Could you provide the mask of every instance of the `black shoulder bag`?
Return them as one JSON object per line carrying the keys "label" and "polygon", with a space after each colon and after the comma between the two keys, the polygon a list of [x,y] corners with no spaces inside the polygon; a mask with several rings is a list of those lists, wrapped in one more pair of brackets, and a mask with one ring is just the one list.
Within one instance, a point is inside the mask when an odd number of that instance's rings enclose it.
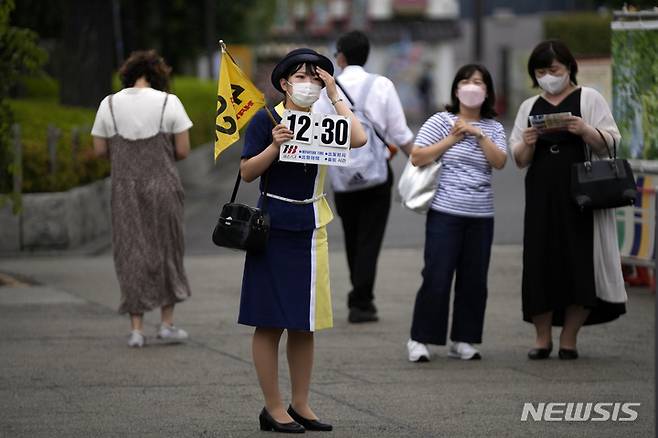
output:
{"label": "black shoulder bag", "polygon": [[[241,178],[239,169],[230,202],[223,205],[222,209],[212,235],[213,242],[218,246],[244,250],[257,253],[262,252],[265,248],[269,237],[270,221],[269,215],[265,211],[267,196],[263,199],[262,209],[235,202]],[[265,173],[264,192],[267,193],[269,170]]]}
{"label": "black shoulder bag", "polygon": [[599,129],[597,129],[608,151],[609,159],[592,161],[592,152],[589,146],[585,144],[585,162],[572,164],[571,184],[572,198],[581,209],[604,209],[620,207],[634,204],[637,193],[636,183],[629,162],[624,159],[618,159],[616,153],[616,141],[613,135],[613,153],[611,154],[607,141]]}

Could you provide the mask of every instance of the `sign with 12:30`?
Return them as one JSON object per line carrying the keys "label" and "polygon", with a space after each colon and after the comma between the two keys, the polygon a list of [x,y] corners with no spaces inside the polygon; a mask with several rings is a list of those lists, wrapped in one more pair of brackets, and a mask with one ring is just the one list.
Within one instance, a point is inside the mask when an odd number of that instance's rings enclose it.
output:
{"label": "sign with 12:30", "polygon": [[341,166],[349,166],[349,157],[351,122],[347,117],[342,116],[287,110],[283,113],[282,123],[293,132],[293,139],[281,145],[279,157],[280,161],[314,164]]}

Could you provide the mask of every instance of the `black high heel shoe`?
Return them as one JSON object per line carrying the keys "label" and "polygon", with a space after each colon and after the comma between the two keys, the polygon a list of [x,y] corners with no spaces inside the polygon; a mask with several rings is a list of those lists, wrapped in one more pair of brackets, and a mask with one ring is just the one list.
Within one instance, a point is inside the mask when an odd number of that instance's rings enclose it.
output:
{"label": "black high heel shoe", "polygon": [[531,349],[528,353],[528,358],[532,360],[541,360],[549,358],[553,348],[553,346],[552,341],[547,348],[535,348]]}
{"label": "black high heel shoe", "polygon": [[578,352],[576,349],[570,349],[560,348],[558,352],[559,359],[564,360],[574,360],[578,358],[579,357]]}
{"label": "black high heel shoe", "polygon": [[275,420],[264,407],[259,416],[260,430],[265,431],[271,431],[285,433],[305,433],[305,428],[301,425],[295,421],[287,423],[280,423]]}
{"label": "black high heel shoe", "polygon": [[331,424],[323,423],[317,420],[312,420],[304,418],[293,409],[292,405],[289,405],[288,414],[298,423],[302,425],[305,429],[313,431],[332,431],[333,428]]}

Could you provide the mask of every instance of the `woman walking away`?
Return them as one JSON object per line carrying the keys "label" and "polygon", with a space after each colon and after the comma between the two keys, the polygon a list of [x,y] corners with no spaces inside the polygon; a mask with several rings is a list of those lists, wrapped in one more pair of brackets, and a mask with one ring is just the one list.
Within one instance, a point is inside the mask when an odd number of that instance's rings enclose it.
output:
{"label": "woman walking away", "polygon": [[446,107],[447,111],[434,114],[422,126],[417,136],[411,158],[414,166],[423,166],[438,160],[443,162],[436,193],[427,216],[424,259],[423,282],[416,298],[410,337],[407,346],[409,362],[427,361],[431,358],[426,344],[446,345],[452,279],[456,276],[449,357],[465,360],[480,359],[480,353],[473,344],[481,344],[487,296],[487,278],[494,228],[494,199],[491,184],[492,168],[502,169],[506,161],[506,138],[502,125],[494,119],[495,93],[490,73],[482,65],[470,64],[460,68],[453,81],[451,92],[452,103]]}
{"label": "woman walking away", "polygon": [[119,312],[130,314],[132,330],[127,344],[131,347],[142,347],[145,342],[143,327],[143,313],[157,308],[161,308],[161,321],[156,337],[166,342],[180,342],[188,339],[188,334],[173,324],[174,306],[191,295],[183,264],[184,243],[183,228],[183,189],[174,162],[186,158],[190,148],[188,131],[192,125],[179,99],[168,92],[170,68],[154,50],[133,52],[120,69],[119,73],[124,89],[105,98],[100,104],[92,131],[96,155],[110,157],[112,186],[111,199],[112,236],[114,262],[121,291]]}
{"label": "woman walking away", "polygon": [[[551,329],[553,325],[563,326],[559,340],[559,359],[578,359],[577,336],[581,326],[611,321],[625,312],[626,294],[622,276],[614,213],[614,209],[594,210],[581,210],[571,198],[571,165],[585,160],[584,148],[587,143],[598,154],[607,156],[606,143],[611,147],[620,140],[620,134],[606,102],[595,89],[577,86],[577,63],[566,45],[558,40],[541,42],[533,51],[528,62],[528,73],[535,87],[540,87],[543,92],[523,102],[519,108],[509,146],[519,167],[528,167],[525,179],[525,201],[522,297],[523,320],[534,324],[536,333],[535,346],[527,353],[531,360],[548,359],[553,348]],[[564,128],[547,132],[531,127],[528,116],[570,112],[566,119]]]}

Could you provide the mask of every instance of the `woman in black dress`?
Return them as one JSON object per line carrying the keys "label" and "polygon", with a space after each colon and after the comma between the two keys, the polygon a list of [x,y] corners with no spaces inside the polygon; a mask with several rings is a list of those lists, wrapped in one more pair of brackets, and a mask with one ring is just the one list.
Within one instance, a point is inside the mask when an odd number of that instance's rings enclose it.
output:
{"label": "woman in black dress", "polygon": [[[533,323],[536,329],[536,345],[528,354],[530,359],[547,359],[552,351],[551,326],[564,326],[560,335],[559,359],[575,359],[579,356],[576,347],[578,330],[584,325],[610,321],[625,313],[626,294],[624,288],[618,249],[613,210],[580,210],[570,197],[571,164],[585,161],[584,144],[592,147],[595,153],[605,154],[606,146],[619,141],[620,135],[606,102],[594,89],[576,86],[577,63],[567,47],[559,41],[546,41],[539,44],[531,54],[528,64],[528,72],[535,87],[541,87],[544,92],[525,101],[519,110],[509,144],[519,168],[529,166],[525,179],[526,199],[525,208],[522,295],[524,320]],[[530,126],[528,116],[569,112],[564,128],[547,132]]]}

